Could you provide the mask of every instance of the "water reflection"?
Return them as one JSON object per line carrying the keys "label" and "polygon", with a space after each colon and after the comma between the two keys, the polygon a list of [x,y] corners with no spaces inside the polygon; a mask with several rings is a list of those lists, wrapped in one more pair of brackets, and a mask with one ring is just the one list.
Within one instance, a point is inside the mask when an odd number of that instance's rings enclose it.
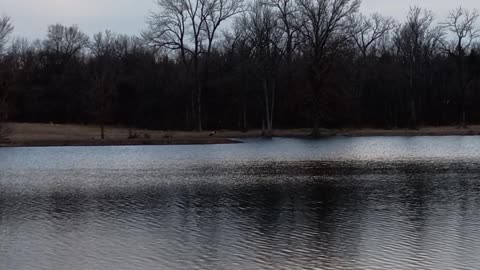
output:
{"label": "water reflection", "polygon": [[[23,150],[16,154],[22,156],[27,166],[12,168],[21,164],[20,157],[9,157],[12,163],[4,162],[0,177],[0,269],[269,269],[476,269],[480,267],[479,226],[480,159],[470,153],[455,161],[447,156],[406,157],[397,153],[389,160],[380,160],[374,156],[336,160],[311,155],[309,159],[300,159],[295,155],[279,158],[275,156],[278,150],[272,150],[270,158],[264,152],[261,159],[250,158],[246,151],[235,159],[231,157],[221,162],[208,158],[201,159],[201,153],[226,157],[229,145],[211,152],[207,147],[193,147],[187,159],[177,155],[176,162],[170,162],[166,153],[157,153],[148,163],[131,164],[126,168],[116,167],[127,159],[123,151],[138,151],[133,148],[103,148],[110,155],[117,150],[120,157],[112,163],[102,162],[106,157],[97,151],[94,155],[101,162],[85,161],[80,165],[72,161],[84,160],[98,149],[76,149],[78,156],[71,154],[70,158],[57,157],[58,163],[68,165],[53,169],[55,152],[63,149],[41,149],[52,159],[39,164],[28,163],[35,159],[29,151]],[[293,148],[291,140],[273,142],[279,147]],[[143,158],[133,154],[129,159],[137,162]],[[382,140],[374,144],[385,145]],[[263,149],[274,149],[267,145]]]}

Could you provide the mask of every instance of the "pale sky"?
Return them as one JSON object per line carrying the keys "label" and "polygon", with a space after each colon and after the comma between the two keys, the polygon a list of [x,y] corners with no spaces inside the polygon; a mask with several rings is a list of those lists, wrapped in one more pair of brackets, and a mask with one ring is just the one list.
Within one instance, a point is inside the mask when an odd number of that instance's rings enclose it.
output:
{"label": "pale sky", "polygon": [[[9,16],[13,19],[15,27],[15,35],[32,39],[43,38],[46,34],[47,25],[58,23],[68,25],[77,24],[85,32],[90,35],[94,33],[108,29],[124,34],[138,34],[145,26],[145,20],[149,10],[156,9],[153,0],[0,0],[0,14]],[[460,0],[456,1],[450,0],[363,0],[362,7],[362,12],[367,13],[379,12],[385,15],[392,16],[399,20],[403,19],[410,6],[416,5],[430,9],[434,12],[439,21],[447,15],[449,10],[458,6],[480,10],[480,0]]]}

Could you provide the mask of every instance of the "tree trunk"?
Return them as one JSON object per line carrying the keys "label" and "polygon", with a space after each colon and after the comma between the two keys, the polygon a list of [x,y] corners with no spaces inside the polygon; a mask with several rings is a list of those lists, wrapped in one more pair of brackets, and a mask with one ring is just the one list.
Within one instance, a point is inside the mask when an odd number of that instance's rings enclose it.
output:
{"label": "tree trunk", "polygon": [[411,127],[412,129],[416,129],[417,127],[417,122],[416,107],[415,100],[412,99],[410,103],[411,122]]}
{"label": "tree trunk", "polygon": [[458,53],[457,65],[458,73],[458,82],[460,90],[461,95],[459,115],[459,122],[461,128],[466,128],[466,84],[464,78],[465,71],[464,66],[464,54],[461,46],[461,42],[459,42]]}
{"label": "tree trunk", "polygon": [[274,103],[270,100],[269,89],[268,81],[265,78],[263,81],[264,98],[265,106],[265,116],[266,130],[264,134],[265,137],[271,137],[272,135],[272,127],[273,125],[271,108],[273,107],[271,103],[270,102]]}
{"label": "tree trunk", "polygon": [[196,89],[194,89],[193,91],[192,89],[191,102],[191,123],[190,127],[192,130],[196,130],[197,120],[197,112],[195,104],[196,106],[196,101],[195,97],[196,93],[195,94]]}
{"label": "tree trunk", "polygon": [[247,125],[247,110],[246,99],[243,100],[243,104],[242,121],[242,129],[245,133],[246,132],[248,128]]}
{"label": "tree trunk", "polygon": [[466,122],[466,88],[463,77],[463,68],[461,68],[461,72],[459,80],[460,80],[461,95],[461,99],[460,118],[460,124],[461,128],[465,128],[467,127]]}
{"label": "tree trunk", "polygon": [[203,131],[202,118],[202,112],[203,114],[202,107],[202,87],[200,86],[198,87],[197,100],[197,131],[201,132]]}
{"label": "tree trunk", "polygon": [[193,69],[194,75],[194,87],[193,104],[194,110],[192,111],[196,112],[196,128],[195,126],[196,131],[201,132],[203,128],[202,125],[202,93],[201,76],[200,72],[198,55],[197,54],[194,58],[194,71]]}
{"label": "tree trunk", "polygon": [[319,124],[317,119],[315,119],[313,124],[313,128],[311,136],[314,138],[318,138],[320,137]]}
{"label": "tree trunk", "polygon": [[102,140],[105,139],[105,130],[103,122],[100,124],[101,134],[101,138]]}

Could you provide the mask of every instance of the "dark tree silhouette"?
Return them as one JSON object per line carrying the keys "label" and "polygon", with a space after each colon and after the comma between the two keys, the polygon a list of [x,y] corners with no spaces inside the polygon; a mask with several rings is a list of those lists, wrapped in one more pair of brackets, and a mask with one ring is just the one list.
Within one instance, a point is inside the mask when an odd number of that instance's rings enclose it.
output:
{"label": "dark tree silhouette", "polygon": [[450,12],[446,22],[442,24],[444,28],[451,32],[455,36],[455,40],[451,41],[450,45],[447,45],[446,49],[449,54],[455,58],[457,75],[456,74],[459,94],[459,123],[462,127],[466,127],[466,92],[473,79],[467,76],[465,64],[465,60],[474,40],[480,37],[480,29],[477,23],[479,19],[480,15],[476,10],[470,11],[460,7]]}
{"label": "dark tree silhouette", "polygon": [[95,105],[94,113],[100,125],[101,135],[101,139],[105,139],[105,124],[108,119],[108,114],[111,110],[111,103],[115,89],[118,65],[115,61],[115,49],[116,37],[112,32],[107,30],[104,34],[102,32],[95,34],[92,41],[89,45],[91,51],[92,57],[91,63],[93,71],[93,87],[92,100]]}
{"label": "dark tree silhouette", "polygon": [[312,135],[321,136],[321,128],[344,127],[417,128],[426,125],[459,125],[480,124],[480,67],[480,43],[477,11],[457,8],[438,25],[431,11],[412,6],[404,21],[396,22],[379,14],[365,15],[359,13],[360,0],[264,0],[246,1],[220,0],[156,0],[157,10],[149,16],[146,29],[140,37],[117,34],[106,31],[89,37],[76,26],[50,25],[44,39],[35,41],[19,38],[9,39],[13,27],[9,18],[0,18],[0,122],[26,122],[95,124],[100,126],[100,137],[105,137],[105,127],[109,125],[170,130],[264,129],[265,136],[274,136],[274,128],[313,128]]}
{"label": "dark tree silhouette", "polygon": [[331,97],[330,89],[327,86],[327,77],[331,68],[331,64],[340,47],[348,41],[348,37],[346,34],[349,28],[353,27],[349,22],[348,17],[357,13],[361,2],[357,0],[297,0],[300,19],[298,27],[300,35],[301,51],[308,60],[308,77],[309,87],[312,93],[310,102],[311,110],[311,118],[314,126],[312,136],[319,136],[319,126],[321,121],[329,117],[328,111],[325,107]]}
{"label": "dark tree silhouette", "polygon": [[0,18],[0,55],[1,59],[0,68],[0,141],[6,139],[10,131],[9,129],[3,122],[8,119],[9,111],[10,110],[8,102],[10,91],[11,86],[13,82],[15,74],[14,73],[14,68],[10,65],[13,64],[9,55],[5,56],[4,53],[4,47],[8,40],[11,33],[13,32],[14,28],[9,17]]}
{"label": "dark tree silhouette", "polygon": [[429,64],[435,53],[438,53],[443,35],[441,28],[433,26],[433,16],[431,12],[418,7],[414,7],[410,9],[406,22],[398,29],[394,39],[399,59],[403,67],[405,79],[404,95],[406,99],[404,103],[405,107],[405,111],[409,112],[409,116],[408,125],[413,128],[416,128],[418,124],[418,111],[420,106],[419,102],[421,98],[419,89],[427,87],[430,82],[428,73],[431,71]]}
{"label": "dark tree silhouette", "polygon": [[[157,0],[156,2],[160,10],[158,13],[152,13],[148,21],[149,29],[144,33],[144,37],[156,48],[166,48],[180,51],[181,59],[183,63],[193,78],[192,108],[191,109],[192,114],[196,120],[196,129],[201,132],[203,128],[203,104],[202,99],[208,79],[208,74],[209,60],[213,47],[213,43],[216,39],[218,30],[224,22],[241,11],[243,4],[243,0]],[[205,60],[204,66],[200,61]],[[202,54],[205,59],[201,59]]]}
{"label": "dark tree silhouette", "polygon": [[264,113],[265,117],[263,121],[264,135],[268,137],[272,136],[276,94],[278,85],[278,77],[280,62],[283,56],[281,51],[278,47],[282,38],[282,34],[278,26],[278,18],[273,8],[260,0],[253,2],[249,11],[242,20],[245,27],[247,37],[249,41],[252,51],[253,67],[260,83],[260,87],[263,97]]}

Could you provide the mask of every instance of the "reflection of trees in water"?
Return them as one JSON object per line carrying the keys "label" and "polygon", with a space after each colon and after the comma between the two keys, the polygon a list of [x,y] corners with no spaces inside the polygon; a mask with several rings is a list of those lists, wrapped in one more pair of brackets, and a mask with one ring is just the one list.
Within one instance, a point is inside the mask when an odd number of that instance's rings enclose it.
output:
{"label": "reflection of trees in water", "polygon": [[[29,197],[17,197],[0,191],[0,227],[17,217],[38,215],[43,223],[49,226],[45,233],[66,235],[70,232],[83,232],[91,230],[107,230],[114,236],[124,234],[127,240],[144,241],[159,258],[167,260],[181,255],[184,260],[200,264],[220,267],[223,262],[241,262],[249,259],[255,265],[269,260],[273,266],[301,264],[328,269],[338,266],[373,265],[372,257],[384,261],[376,262],[382,266],[390,266],[393,260],[406,260],[421,261],[424,255],[437,248],[443,250],[438,244],[445,241],[447,248],[455,248],[459,241],[473,247],[475,238],[471,225],[480,223],[478,212],[479,201],[475,199],[479,189],[476,166],[461,163],[395,162],[386,164],[381,162],[316,162],[284,163],[280,162],[241,166],[226,166],[206,171],[202,168],[193,169],[207,173],[192,175],[203,180],[186,179],[183,174],[167,176],[179,181],[166,182],[150,180],[142,184],[128,184],[111,187],[98,187],[94,190],[85,187],[73,189],[52,188],[47,192]],[[466,259],[470,258],[470,253],[461,255]],[[217,174],[222,176],[223,181],[217,180]],[[439,226],[444,226],[444,235]],[[236,180],[228,179],[228,174]]]}

